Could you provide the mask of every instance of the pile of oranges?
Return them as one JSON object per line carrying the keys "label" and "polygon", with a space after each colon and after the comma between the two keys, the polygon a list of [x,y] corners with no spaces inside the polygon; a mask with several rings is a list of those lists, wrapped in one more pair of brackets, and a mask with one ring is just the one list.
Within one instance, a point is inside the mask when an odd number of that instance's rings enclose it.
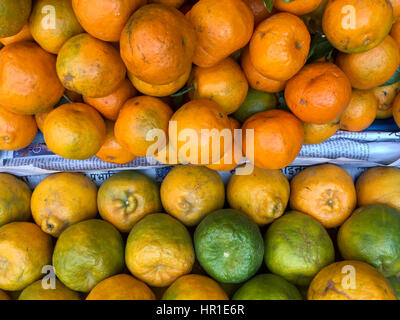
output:
{"label": "pile of oranges", "polygon": [[[259,168],[280,169],[292,164],[304,144],[315,144],[325,141],[339,130],[364,131],[377,118],[394,117],[400,126],[400,97],[396,98],[400,85],[400,74],[397,70],[400,64],[400,7],[398,1],[390,0],[273,0],[207,0],[191,1],[151,0],[109,1],[81,0],[6,0],[0,18],[0,42],[5,45],[0,52],[0,150],[18,150],[29,145],[40,129],[49,148],[56,154],[68,159],[85,160],[96,155],[102,160],[119,164],[127,163],[138,157],[146,157],[156,138],[149,140],[149,133],[155,130],[165,133],[165,139],[153,156],[166,164],[187,163],[202,163],[215,170],[224,171],[233,169],[246,157]],[[234,117],[253,91],[279,96],[277,110],[251,111],[241,124]],[[241,140],[219,148],[217,156],[210,136],[204,140],[202,130],[234,131],[242,128]],[[177,159],[162,158],[159,153],[176,149]],[[194,132],[197,143],[182,134],[187,130]],[[72,102],[55,108],[63,95]],[[175,130],[170,129],[171,120],[176,124]]]}

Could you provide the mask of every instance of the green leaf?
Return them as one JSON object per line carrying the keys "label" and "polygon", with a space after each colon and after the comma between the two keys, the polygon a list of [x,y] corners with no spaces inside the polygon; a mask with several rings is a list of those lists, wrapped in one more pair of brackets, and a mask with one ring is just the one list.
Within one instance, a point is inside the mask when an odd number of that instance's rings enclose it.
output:
{"label": "green leaf", "polygon": [[400,66],[399,66],[395,73],[390,80],[389,80],[385,83],[381,85],[381,87],[386,86],[387,86],[391,85],[400,81]]}
{"label": "green leaf", "polygon": [[269,12],[272,12],[273,8],[273,0],[264,0],[264,3],[266,7]]}
{"label": "green leaf", "polygon": [[331,59],[334,49],[334,48],[327,39],[325,35],[316,34],[312,40],[310,47],[310,51],[308,57],[308,63],[313,62],[322,58],[326,56],[328,61]]}
{"label": "green leaf", "polygon": [[187,93],[193,90],[194,90],[194,86],[193,85],[189,87],[185,87],[176,93],[172,95],[170,96],[174,98],[177,97],[183,96]]}

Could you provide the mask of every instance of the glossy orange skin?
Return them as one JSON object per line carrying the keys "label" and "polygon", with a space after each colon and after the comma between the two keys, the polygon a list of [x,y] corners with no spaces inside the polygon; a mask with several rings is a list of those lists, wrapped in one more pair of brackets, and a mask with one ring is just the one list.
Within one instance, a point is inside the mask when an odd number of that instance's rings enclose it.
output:
{"label": "glossy orange skin", "polygon": [[178,78],[174,81],[170,83],[163,85],[156,85],[145,82],[136,77],[132,73],[128,72],[128,76],[130,80],[136,89],[142,93],[146,95],[157,97],[164,97],[169,96],[175,93],[184,86],[187,82],[191,74],[192,66],[190,66],[185,73]]}
{"label": "glossy orange skin", "polygon": [[199,0],[186,15],[194,26],[198,37],[198,45],[192,62],[201,67],[211,67],[246,45],[249,41],[253,32],[254,24],[254,16],[249,6],[240,0],[221,0],[217,1],[211,0]]}
{"label": "glossy orange skin", "polygon": [[147,0],[104,0],[100,1],[94,0],[72,0],[73,9],[80,23],[87,32],[93,36],[101,40],[115,42],[119,41],[121,33],[129,18],[138,8],[146,4]]}
{"label": "glossy orange skin", "polygon": [[229,300],[228,296],[217,282],[210,278],[206,276],[195,274],[191,274],[189,275],[185,275],[177,279],[166,291],[163,296],[163,300]]}
{"label": "glossy orange skin", "polygon": [[209,99],[218,103],[227,115],[234,113],[240,106],[246,98],[248,90],[248,83],[245,75],[238,64],[231,58],[226,58],[212,67],[207,68],[203,68],[195,66],[188,84],[188,86],[194,85],[194,90],[190,91],[189,95],[192,100],[199,99]]}
{"label": "glossy orange skin", "polygon": [[176,7],[174,8],[179,8],[184,4],[185,0],[150,0],[147,2],[152,3],[157,3],[166,5]]}
{"label": "glossy orange skin", "polygon": [[335,165],[329,164],[325,164],[307,168],[294,177],[291,183],[290,208],[310,215],[316,219],[326,228],[332,228],[340,226],[350,215],[356,207],[356,190],[351,176],[343,169]]}
{"label": "glossy orange skin", "polygon": [[[170,121],[176,121],[177,127],[176,132],[170,128],[169,131],[169,140],[172,146],[178,153],[178,160],[183,163],[184,162],[195,164],[201,164],[205,165],[213,163],[218,157],[220,160],[228,149],[224,144],[224,141],[221,135],[220,143],[219,156],[218,151],[213,149],[212,136],[207,139],[201,139],[201,130],[210,130],[217,129],[221,134],[224,129],[231,130],[231,124],[228,117],[220,106],[213,100],[194,100],[187,103],[177,110]],[[186,149],[185,145],[191,142],[189,137],[184,137],[182,132],[187,129],[195,130],[194,131],[197,142],[197,156],[190,149]],[[208,151],[208,159],[204,154],[205,161],[202,161],[202,148]],[[196,144],[190,145],[191,149],[195,150]],[[178,140],[180,135],[183,141]]]}
{"label": "glossy orange skin", "polygon": [[45,120],[50,113],[54,109],[50,109],[50,110],[35,114],[34,116],[37,126],[38,129],[42,132],[43,132],[44,124]]}
{"label": "glossy orange skin", "polygon": [[337,133],[340,128],[340,117],[339,117],[325,124],[316,124],[308,122],[303,122],[304,132],[304,144],[308,145],[311,144],[318,144],[323,142],[327,140]]}
{"label": "glossy orange skin", "polygon": [[[30,18],[30,24],[29,24],[32,35],[35,40],[42,48],[51,53],[57,54],[64,43],[70,38],[76,35],[84,32],[84,30],[78,21],[73,10],[71,0],[39,0],[35,2]],[[52,6],[55,11],[55,27],[50,27],[44,22],[49,14],[48,6]]]}
{"label": "glossy orange skin", "polygon": [[80,103],[75,103],[71,104],[65,104],[55,109],[49,114],[45,120],[43,132],[45,141],[48,147],[56,154],[68,159],[84,160],[93,157],[99,151],[105,140],[106,134],[106,128],[104,120],[96,110],[88,105]]}
{"label": "glossy orange skin", "polygon": [[[358,53],[365,52],[374,48],[380,44],[389,33],[393,22],[393,11],[388,0],[366,0],[362,1],[354,0],[329,0],[325,9],[322,21],[323,30],[331,44],[340,51],[348,53]],[[354,17],[352,14],[351,7],[354,8]],[[354,27],[350,24],[354,21]]]}
{"label": "glossy orange skin", "polygon": [[57,76],[55,66],[56,58],[42,49],[35,43],[28,41],[11,43],[0,51],[0,105],[10,111],[21,114],[33,115],[33,114],[44,111],[54,106],[60,99],[64,91],[64,89]]}
{"label": "glossy orange skin", "polygon": [[274,7],[280,11],[283,11],[291,13],[300,16],[300,15],[304,15],[313,11],[317,9],[321,3],[323,1],[321,0],[306,0],[308,1],[300,0],[294,0],[291,2],[287,3],[281,0],[274,0]]}
{"label": "glossy orange skin", "polygon": [[397,94],[400,92],[400,81],[391,85],[378,87],[372,90],[378,102],[378,107],[376,117],[378,119],[386,119],[392,117],[393,113],[393,104]]}
{"label": "glossy orange skin", "polygon": [[33,192],[31,200],[31,205],[32,215],[37,225],[41,227],[42,231],[54,237],[59,237],[61,233],[71,225],[86,220],[95,218],[97,214],[97,187],[89,178],[79,173],[63,172],[48,176],[40,182]]}
{"label": "glossy orange skin", "polygon": [[57,59],[57,73],[65,88],[76,92],[86,97],[95,98],[103,97],[109,95],[117,89],[125,78],[126,73],[126,69],[123,62],[116,49],[110,44],[97,39],[86,33],[82,33],[69,39],[63,46],[59,52]]}
{"label": "glossy orange skin", "polygon": [[303,21],[298,17],[289,13],[278,13],[259,24],[253,35],[249,45],[251,61],[256,70],[266,77],[274,80],[285,81],[291,78],[303,67],[306,62],[310,47],[311,37]]}
{"label": "glossy orange skin", "polygon": [[[308,290],[308,300],[396,300],[396,296],[389,283],[380,272],[365,262],[345,260],[347,261],[336,262],[322,269],[313,280]],[[349,273],[343,268],[347,266],[354,268],[355,279],[354,283],[357,288],[347,288],[343,286],[344,279]]]}
{"label": "glossy orange skin", "polygon": [[378,46],[364,53],[352,54],[339,53],[336,60],[337,64],[349,78],[354,88],[367,90],[382,85],[391,78],[397,69],[400,63],[400,51],[398,45],[391,36],[387,36]]}
{"label": "glossy orange skin", "polygon": [[264,0],[243,0],[250,8],[252,10],[254,17],[254,21],[255,25],[257,25],[264,20],[270,17],[274,12],[275,11],[269,12],[265,5]]}
{"label": "glossy orange skin", "polygon": [[[246,120],[242,127],[243,133],[243,151],[248,159],[256,166],[263,169],[281,169],[291,164],[296,158],[302,147],[304,139],[304,130],[300,121],[290,113],[282,110],[271,110],[258,113]],[[254,129],[254,150],[246,144],[247,129]]]}
{"label": "glossy orange skin", "polygon": [[83,97],[83,100],[88,104],[94,107],[98,111],[106,118],[113,121],[117,120],[120,110],[124,104],[128,99],[132,98],[138,94],[136,90],[128,79],[125,79],[114,92],[104,97],[96,98]]}
{"label": "glossy orange skin", "polygon": [[102,281],[93,288],[85,300],[155,300],[155,295],[152,291],[144,282],[140,281],[129,275],[125,274],[122,274],[113,276]]}
{"label": "glossy orange skin", "polygon": [[8,37],[4,38],[0,38],[0,43],[2,43],[4,45],[8,45],[15,42],[25,41],[29,41],[34,39],[33,38],[30,31],[29,24],[27,23],[20,32],[13,36]]}
{"label": "glossy orange skin", "polygon": [[398,95],[395,100],[393,106],[393,116],[396,123],[399,127],[400,129],[400,99],[399,95]]}
{"label": "glossy orange skin", "polygon": [[195,50],[197,40],[194,28],[183,14],[176,8],[159,4],[150,4],[141,8],[132,15],[124,29],[121,35],[120,46],[120,53],[128,69],[133,75],[141,80],[150,84],[161,85],[167,84],[176,80],[186,72],[190,68]]}
{"label": "glossy orange skin", "polygon": [[35,139],[37,132],[37,126],[35,120],[32,116],[28,115],[21,115],[10,112],[4,108],[0,107],[0,150],[9,150],[7,151],[18,150],[26,147]]}
{"label": "glossy orange skin", "polygon": [[241,66],[244,72],[251,87],[258,90],[268,92],[274,93],[282,91],[285,88],[287,81],[280,81],[271,79],[266,77],[256,70],[251,61],[250,54],[248,47],[246,47],[242,53],[241,58]]}
{"label": "glossy orange skin", "polygon": [[294,77],[288,81],[285,90],[285,98],[288,106],[293,113],[303,121],[318,124],[324,124],[332,121],[339,116],[349,104],[351,97],[351,85],[349,80],[345,74],[335,65],[331,63],[318,62],[306,66]]}
{"label": "glossy orange skin", "polygon": [[126,102],[121,110],[118,118],[115,124],[115,136],[118,142],[121,146],[135,155],[141,157],[146,157],[147,155],[148,148],[156,142],[154,141],[146,141],[146,136],[150,130],[159,129],[167,134],[169,122],[173,112],[170,107],[159,99],[154,97],[144,96],[139,96],[131,99]]}
{"label": "glossy orange skin", "polygon": [[114,130],[114,122],[106,120],[106,137],[105,141],[98,152],[97,152],[96,156],[103,161],[118,164],[125,164],[131,162],[137,157],[122,147],[118,142],[115,137]]}
{"label": "glossy orange skin", "polygon": [[373,122],[375,120],[378,106],[378,102],[374,95],[372,91],[360,90],[354,89],[352,95],[350,103],[344,112],[341,117],[340,124],[340,128],[343,130],[355,132],[360,132],[364,130],[370,126]]}

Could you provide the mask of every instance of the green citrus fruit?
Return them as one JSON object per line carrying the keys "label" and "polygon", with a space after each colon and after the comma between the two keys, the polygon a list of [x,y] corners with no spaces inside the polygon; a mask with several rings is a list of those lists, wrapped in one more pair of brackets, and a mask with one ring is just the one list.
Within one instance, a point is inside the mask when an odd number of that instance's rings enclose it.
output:
{"label": "green citrus fruit", "polygon": [[31,197],[31,191],[27,184],[21,180],[9,174],[4,173],[0,173],[0,227],[8,223],[16,221],[25,221],[30,219],[31,215],[30,205]]}
{"label": "green citrus fruit", "polygon": [[338,244],[340,252],[345,259],[352,260],[357,260],[366,262],[377,268],[384,276],[389,277],[396,275],[400,273],[400,211],[385,205],[370,205],[358,208],[341,227],[338,233]]}
{"label": "green citrus fruit", "polygon": [[394,276],[389,278],[388,279],[388,280],[393,289],[394,290],[398,300],[400,300],[400,276],[398,277]]}
{"label": "green citrus fruit", "polygon": [[237,291],[233,297],[233,300],[302,300],[301,295],[296,287],[292,284],[283,278],[279,276],[272,274],[261,274],[256,276],[247,282]]}
{"label": "green citrus fruit", "polygon": [[194,236],[194,240],[197,257],[201,265],[209,275],[218,281],[224,283],[240,283],[247,280],[255,274],[261,266],[264,252],[263,247],[263,240],[259,228],[248,216],[241,212],[230,209],[222,209],[214,212],[205,217],[196,230]]}
{"label": "green citrus fruit", "polygon": [[18,299],[19,300],[80,300],[80,296],[79,293],[75,292],[68,288],[64,285],[56,278],[55,288],[44,288],[41,280],[39,280],[27,287],[22,291]]}
{"label": "green citrus fruit", "polygon": [[278,103],[276,96],[272,93],[268,93],[251,88],[250,87],[245,100],[239,108],[233,115],[237,120],[243,123],[254,114],[276,108]]}
{"label": "green citrus fruit", "polygon": [[122,271],[124,264],[124,246],[122,238],[119,232],[108,222],[101,220],[91,219],[75,224],[66,229],[60,236],[56,244],[53,256],[53,264],[57,277],[69,288],[75,291],[88,292],[101,281]]}
{"label": "green citrus fruit", "polygon": [[181,276],[191,272],[195,259],[195,255],[191,237],[185,226],[180,222],[167,214],[150,214],[139,221],[132,229],[127,240],[125,255],[126,264],[128,268],[134,276],[151,286],[158,287],[164,287],[168,286]]}
{"label": "green citrus fruit", "polygon": [[270,271],[297,285],[302,286],[308,285],[316,274],[325,266],[334,261],[334,247],[332,241],[327,232],[317,220],[308,215],[298,212],[293,211],[284,215],[273,223],[267,231],[265,238],[265,262]]}
{"label": "green citrus fruit", "polygon": [[15,35],[20,32],[26,23],[28,19],[31,12],[32,0],[0,0],[0,38],[9,37]]}

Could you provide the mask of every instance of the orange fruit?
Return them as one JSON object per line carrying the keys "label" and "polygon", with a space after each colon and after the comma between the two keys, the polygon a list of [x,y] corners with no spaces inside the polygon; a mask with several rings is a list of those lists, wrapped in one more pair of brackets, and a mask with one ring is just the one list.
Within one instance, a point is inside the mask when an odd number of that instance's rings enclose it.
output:
{"label": "orange fruit", "polygon": [[11,300],[10,298],[4,291],[0,290],[0,300]]}
{"label": "orange fruit", "polygon": [[255,30],[249,45],[251,62],[256,70],[264,76],[274,80],[284,81],[291,78],[303,67],[306,62],[310,47],[311,37],[303,21],[298,17],[289,13],[278,13],[260,23]]}
{"label": "orange fruit", "polygon": [[378,46],[366,52],[355,54],[351,54],[339,53],[336,60],[337,64],[349,78],[353,87],[357,89],[370,89],[382,85],[392,77],[396,71],[400,63],[400,50],[397,44],[391,36],[387,36]]}
{"label": "orange fruit", "polygon": [[5,150],[9,151],[18,150],[26,147],[33,141],[36,136],[37,132],[37,126],[35,120],[32,116],[28,115],[23,115],[12,113],[1,107],[0,108],[0,150]]}
{"label": "orange fruit", "polygon": [[255,222],[259,225],[265,225],[270,223],[281,216],[284,212],[287,206],[289,199],[290,188],[288,180],[282,172],[278,170],[274,170],[262,169],[255,167],[251,174],[247,175],[238,175],[236,172],[231,178],[227,187],[227,199],[231,208],[244,212]]}
{"label": "orange fruit", "polygon": [[126,102],[121,110],[118,118],[115,124],[115,136],[118,142],[127,150],[133,154],[140,157],[146,157],[149,149],[155,142],[147,140],[147,136],[150,130],[162,130],[167,136],[169,121],[173,113],[170,107],[159,99],[154,97],[144,96],[139,96],[131,99]]}
{"label": "orange fruit", "polygon": [[[84,32],[84,30],[79,23],[73,10],[71,0],[39,0],[34,3],[29,25],[32,35],[35,40],[42,48],[51,53],[57,54],[64,43],[70,38],[76,35]],[[51,19],[48,14],[52,14],[53,9],[56,16],[54,26],[50,24],[52,23]]]}
{"label": "orange fruit", "polygon": [[53,111],[53,109],[49,109],[49,110],[43,112],[37,113],[34,116],[37,126],[38,129],[42,132],[43,132],[44,124],[45,120],[49,114]]}
{"label": "orange fruit", "polygon": [[42,271],[43,267],[51,264],[52,249],[52,240],[50,236],[41,231],[39,227],[33,223],[23,222],[13,222],[0,227],[0,260],[3,266],[0,270],[0,289],[10,291],[14,291],[21,290],[43,276]]}
{"label": "orange fruit", "polygon": [[55,105],[60,99],[64,91],[56,73],[55,64],[56,58],[52,55],[46,52],[33,42],[26,41],[10,44],[0,51],[0,106],[6,108],[10,111],[21,114],[33,114],[45,111]]}
{"label": "orange fruit", "polygon": [[132,13],[140,7],[146,4],[147,0],[105,0],[101,1],[93,0],[72,0],[72,5],[75,13],[79,21],[83,27],[88,33],[97,38],[104,41],[109,41],[116,42],[120,40],[120,36],[123,29]]}
{"label": "orange fruit", "polygon": [[31,300],[38,301],[42,300],[46,301],[55,300],[70,300],[68,301],[77,300],[81,300],[79,293],[75,292],[68,288],[61,282],[57,279],[55,279],[55,288],[51,288],[47,289],[43,287],[43,280],[39,280],[30,285],[23,290],[19,296],[17,300]]}
{"label": "orange fruit", "polygon": [[322,269],[313,280],[308,290],[307,299],[310,300],[396,300],[396,296],[389,283],[381,273],[371,266],[364,262],[347,260],[346,261],[336,262]]}
{"label": "orange fruit", "polygon": [[117,89],[125,78],[126,73],[126,69],[116,49],[110,44],[97,39],[88,34],[84,33],[71,38],[63,45],[58,54],[57,61],[57,73],[65,88],[81,94],[86,97],[93,98],[103,97],[109,95]]}
{"label": "orange fruit", "polygon": [[185,275],[177,279],[165,292],[162,298],[164,300],[229,300],[228,296],[217,282],[208,277],[201,275],[193,274]]}
{"label": "orange fruit", "polygon": [[125,259],[127,267],[134,276],[152,286],[157,287],[163,287],[168,286],[181,276],[190,273],[195,260],[195,253],[190,235],[185,226],[177,220],[166,214],[151,214],[140,220],[132,229],[127,240],[125,255]]}
{"label": "orange fruit", "polygon": [[72,104],[65,104],[53,110],[47,117],[45,121],[43,130],[45,142],[51,151],[65,158],[81,160],[91,158],[99,151],[105,140],[106,134],[106,128],[104,120],[96,110],[88,105],[80,103],[74,103]]}
{"label": "orange fruit", "polygon": [[339,117],[325,124],[316,124],[308,122],[303,122],[304,132],[304,144],[308,145],[313,144],[318,144],[323,142],[327,140],[337,133],[340,128],[340,119]]}
{"label": "orange fruit", "polygon": [[72,102],[83,102],[83,98],[81,94],[75,92],[67,89],[65,89],[64,96]]}
{"label": "orange fruit", "polygon": [[[242,128],[243,132],[243,150],[247,158],[257,167],[265,169],[281,169],[291,164],[295,159],[302,148],[304,137],[304,131],[301,122],[294,116],[286,111],[278,110],[271,110],[258,113],[247,119]],[[246,130],[254,130],[254,145],[248,145],[246,140],[249,139],[251,143],[251,136]]]}
{"label": "orange fruit", "polygon": [[[394,23],[391,30],[390,35],[396,42],[399,47],[400,47],[400,21]],[[399,0],[399,4],[400,6],[400,2]],[[400,7],[399,8],[400,10]]]}
{"label": "orange fruit", "polygon": [[274,93],[282,91],[286,85],[286,81],[280,81],[271,79],[266,77],[256,70],[251,61],[250,54],[248,47],[246,47],[242,53],[241,58],[241,66],[244,72],[251,87],[254,89],[266,92]]}
{"label": "orange fruit", "polygon": [[273,12],[269,12],[265,5],[265,4],[264,0],[243,0],[250,8],[252,10],[254,17],[254,21],[255,25],[257,25],[261,22],[269,17],[273,14]]}
{"label": "orange fruit", "polygon": [[157,3],[166,5],[176,7],[174,8],[178,8],[180,7],[184,4],[185,0],[150,0],[147,2],[152,3]]}
{"label": "orange fruit", "polygon": [[155,300],[155,295],[149,287],[144,283],[126,274],[119,274],[106,279],[97,284],[91,291],[85,300]]}
{"label": "orange fruit", "polygon": [[399,127],[400,129],[400,96],[398,95],[395,100],[393,106],[393,116],[395,121]]}
{"label": "orange fruit", "polygon": [[351,176],[343,169],[335,165],[327,164],[307,167],[292,179],[291,184],[290,207],[293,209],[310,215],[316,219],[326,228],[333,228],[339,226],[348,218],[355,208],[356,204],[356,190]]}
{"label": "orange fruit", "polygon": [[163,164],[171,165],[175,165],[179,164],[177,153],[169,142],[165,145],[165,146],[156,152],[153,156],[154,159]]}
{"label": "orange fruit", "polygon": [[31,217],[30,203],[31,197],[31,191],[29,187],[26,183],[14,176],[10,174],[6,173],[0,173],[0,227],[11,222],[18,221],[28,221]]}
{"label": "orange fruit", "polygon": [[[216,102],[209,100],[194,100],[187,103],[177,110],[171,119],[171,123],[175,122],[176,128],[170,126],[169,131],[169,138],[171,145],[178,153],[178,161],[182,163],[201,164],[205,165],[213,163],[222,158],[231,143],[232,140],[225,142],[224,137],[226,133],[231,140],[231,125],[229,119],[223,110]],[[205,130],[209,130],[209,137],[201,133]],[[219,136],[215,136],[212,131],[216,132]]]}
{"label": "orange fruit", "polygon": [[218,63],[246,45],[249,41],[253,32],[254,24],[254,16],[250,8],[242,0],[222,0],[218,1],[210,0],[199,0],[186,15],[194,26],[198,37],[198,45],[193,60],[195,64],[203,68],[210,67]]}
{"label": "orange fruit", "polygon": [[355,0],[329,0],[325,9],[322,21],[323,30],[331,44],[340,51],[348,53],[358,53],[365,52],[374,48],[380,44],[389,33],[393,23],[393,11],[388,0],[365,0],[361,1]]}
{"label": "orange fruit", "polygon": [[390,206],[400,211],[400,168],[392,167],[374,167],[376,168],[371,168],[364,172],[357,180],[356,185],[358,205],[359,207],[373,204],[381,204]]}
{"label": "orange fruit", "polygon": [[83,97],[83,100],[88,104],[94,107],[98,111],[106,118],[113,121],[117,120],[120,110],[126,101],[131,98],[137,95],[137,91],[132,85],[129,79],[125,79],[118,87],[117,89],[110,94],[104,97],[96,98]]}
{"label": "orange fruit", "polygon": [[103,219],[113,224],[120,232],[130,232],[133,226],[142,218],[151,213],[161,212],[162,208],[160,196],[160,189],[158,184],[148,177],[136,171],[122,171],[114,175],[103,183],[99,189],[97,201],[99,213]]}
{"label": "orange fruit", "polygon": [[222,108],[226,114],[232,114],[238,109],[245,99],[248,91],[248,83],[245,75],[238,64],[231,58],[227,58],[210,67],[206,68],[194,67],[188,86],[194,86],[194,90],[190,91],[189,95],[192,100],[199,99],[209,99],[218,103]]}
{"label": "orange fruit", "polygon": [[393,107],[396,96],[400,91],[400,82],[399,82],[386,86],[381,86],[376,88],[372,90],[378,102],[378,106],[376,118],[380,119],[384,119],[392,117],[393,113]]}
{"label": "orange fruit", "polygon": [[355,132],[360,132],[368,128],[375,120],[378,106],[378,102],[374,95],[372,91],[353,89],[352,95],[350,103],[343,113],[341,117],[340,124],[340,128],[343,130]]}
{"label": "orange fruit", "polygon": [[193,27],[185,16],[180,11],[173,7],[159,4],[151,4],[143,7],[138,10],[131,16],[122,33],[120,43],[120,48],[121,56],[130,72],[136,77],[145,82],[155,85],[164,85],[175,81],[184,74],[191,66],[196,45],[196,35]]}
{"label": "orange fruit", "polygon": [[387,0],[391,3],[393,10],[393,16],[395,21],[399,21],[400,17],[400,1],[398,0]]}
{"label": "orange fruit", "polygon": [[33,40],[33,38],[31,34],[29,24],[27,24],[29,23],[25,24],[21,31],[15,35],[8,37],[4,38],[0,38],[0,43],[2,43],[4,45],[8,45],[15,42],[28,41]]}
{"label": "orange fruit", "polygon": [[302,0],[295,0],[288,2],[281,0],[274,0],[274,7],[280,11],[288,12],[299,16],[307,14],[317,9],[321,3],[323,1],[321,0],[310,0],[306,1]]}
{"label": "orange fruit", "polygon": [[309,122],[317,124],[324,124],[332,121],[338,117],[349,104],[351,97],[351,86],[350,82],[344,73],[335,65],[331,63],[317,62],[306,66],[295,76],[288,81],[285,90],[285,98],[288,106],[293,113],[304,122]]}
{"label": "orange fruit", "polygon": [[167,84],[161,85],[157,85],[148,83],[141,80],[132,74],[133,73],[128,72],[128,76],[130,80],[136,89],[142,93],[146,95],[158,97],[164,97],[169,96],[175,93],[185,85],[189,78],[192,70],[191,65],[185,73],[181,75],[178,79]]}
{"label": "orange fruit", "polygon": [[222,209],[225,203],[225,189],[223,181],[221,177],[217,172],[202,166],[184,165],[174,167],[168,174],[162,183],[160,193],[163,206],[167,213],[178,219],[187,226],[193,226],[198,225],[205,216],[210,213],[219,209]]}
{"label": "orange fruit", "polygon": [[65,172],[51,175],[41,181],[35,189],[32,195],[31,204],[32,215],[37,225],[41,227],[42,231],[57,238],[65,229],[71,225],[84,220],[95,218],[97,214],[97,188],[91,180],[82,174]]}
{"label": "orange fruit", "polygon": [[115,123],[111,121],[107,120],[105,121],[106,127],[106,136],[105,141],[98,152],[97,152],[96,156],[103,161],[118,164],[126,164],[134,160],[135,160],[136,156],[122,147],[118,142],[115,137],[114,131],[114,127]]}

